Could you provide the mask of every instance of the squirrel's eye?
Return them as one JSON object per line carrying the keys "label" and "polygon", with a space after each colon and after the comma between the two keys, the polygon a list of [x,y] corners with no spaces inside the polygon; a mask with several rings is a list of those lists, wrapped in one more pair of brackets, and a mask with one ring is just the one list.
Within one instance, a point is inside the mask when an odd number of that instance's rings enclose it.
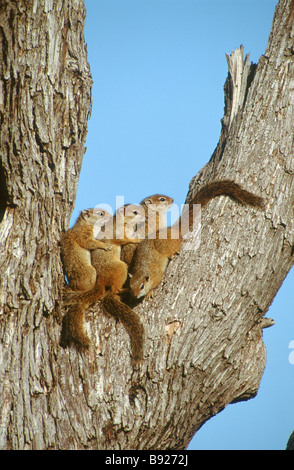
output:
{"label": "squirrel's eye", "polygon": [[134,212],[134,215],[138,215],[139,213],[136,209]]}
{"label": "squirrel's eye", "polygon": [[144,284],[142,283],[140,287],[141,290],[145,289],[144,288]]}
{"label": "squirrel's eye", "polygon": [[163,197],[159,199],[161,200],[159,201],[164,202],[165,200],[165,198]]}

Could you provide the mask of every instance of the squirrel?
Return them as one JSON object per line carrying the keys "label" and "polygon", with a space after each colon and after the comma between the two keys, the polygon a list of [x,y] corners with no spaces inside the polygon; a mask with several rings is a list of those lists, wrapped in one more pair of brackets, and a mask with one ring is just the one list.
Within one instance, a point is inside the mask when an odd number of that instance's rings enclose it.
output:
{"label": "squirrel", "polygon": [[[128,269],[126,263],[120,260],[120,248],[126,243],[138,244],[142,240],[125,236],[127,232],[133,232],[132,227],[143,220],[138,207],[132,210],[129,215],[125,216],[124,211],[118,211],[114,217],[106,219],[105,226],[100,228],[99,235],[103,241],[95,249],[91,249],[90,258],[90,264],[96,274],[95,283],[87,290],[75,289],[79,283],[76,277],[84,276],[83,266],[79,264],[72,269],[71,265],[74,261],[74,256],[72,258],[69,243],[64,254],[65,263],[71,267],[66,271],[74,272],[69,281],[70,285],[76,291],[64,292],[64,302],[68,307],[68,312],[65,318],[62,339],[62,345],[66,346],[74,342],[79,349],[87,349],[91,343],[84,329],[84,321],[86,309],[101,298],[104,310],[109,314],[122,321],[130,336],[134,363],[141,362],[143,355],[144,332],[140,319],[136,313],[119,299],[118,294],[123,293]],[[80,219],[75,231],[83,235],[84,231],[85,219]],[[105,228],[104,233],[101,228]]]}
{"label": "squirrel", "polygon": [[168,196],[159,194],[156,194],[151,196],[147,197],[141,201],[140,205],[143,206],[145,213],[145,236],[147,236],[152,239],[154,234],[166,226],[166,213],[168,209],[173,205],[174,199]]}
{"label": "squirrel", "polygon": [[94,287],[96,280],[96,272],[91,263],[91,251],[98,248],[108,251],[109,247],[103,242],[94,238],[94,228],[98,231],[112,216],[102,209],[85,209],[80,213],[74,226],[62,235],[61,240],[61,258],[63,263],[64,271],[67,277],[70,287],[74,290],[86,291]]}
{"label": "squirrel", "polygon": [[[130,271],[129,289],[134,298],[139,299],[145,296],[152,297],[154,288],[160,283],[169,261],[180,249],[184,233],[181,224],[181,218],[177,223],[179,227],[179,237],[173,238],[173,226],[166,229],[165,238],[160,238],[160,230],[155,239],[144,239],[137,247],[134,255],[133,264]],[[263,199],[242,188],[239,184],[229,180],[222,180],[209,183],[198,191],[192,201],[189,202],[189,228],[191,228],[193,220],[193,205],[200,204],[202,208],[206,206],[210,200],[218,196],[225,195],[230,197],[243,205],[248,205],[259,208],[263,208],[264,204]]]}
{"label": "squirrel", "polygon": [[[156,236],[156,232],[166,227],[166,212],[172,205],[174,201],[171,197],[161,194],[154,194],[143,199],[140,203],[140,207],[145,218],[145,220],[137,226],[138,233],[141,238],[144,238]],[[134,253],[137,247],[138,246],[131,243],[123,246],[121,250],[121,259],[130,267]],[[127,213],[131,205],[126,204],[124,207]]]}

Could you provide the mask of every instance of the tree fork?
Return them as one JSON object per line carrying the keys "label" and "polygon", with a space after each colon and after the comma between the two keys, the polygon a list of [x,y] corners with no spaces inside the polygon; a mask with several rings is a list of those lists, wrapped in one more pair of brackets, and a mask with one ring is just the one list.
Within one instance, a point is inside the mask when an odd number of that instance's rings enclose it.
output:
{"label": "tree fork", "polygon": [[0,364],[0,447],[6,449],[185,449],[196,431],[210,418],[231,403],[256,396],[266,359],[266,353],[262,338],[262,327],[271,324],[263,318],[293,262],[293,129],[294,111],[293,0],[280,0],[277,6],[267,49],[256,67],[250,63],[247,55],[244,61],[242,47],[228,58],[229,74],[225,87],[225,112],[219,144],[207,165],[192,179],[187,197],[189,201],[196,189],[212,180],[231,179],[266,199],[265,212],[241,206],[225,197],[216,198],[202,212],[201,244],[197,250],[184,250],[171,261],[163,280],[150,301],[145,300],[135,310],[142,315],[146,335],[145,360],[136,370],[132,368],[129,338],[122,325],[104,315],[98,305],[89,312],[87,325],[92,343],[89,353],[81,353],[72,348],[63,349],[59,344],[61,329],[60,293],[63,279],[58,243],[61,231],[68,228],[83,156],[91,98],[91,79],[83,37],[85,10],[82,1],[19,1],[0,4],[0,33],[2,57],[0,57],[0,116],[1,180],[5,186],[1,193],[0,254],[1,277]]}

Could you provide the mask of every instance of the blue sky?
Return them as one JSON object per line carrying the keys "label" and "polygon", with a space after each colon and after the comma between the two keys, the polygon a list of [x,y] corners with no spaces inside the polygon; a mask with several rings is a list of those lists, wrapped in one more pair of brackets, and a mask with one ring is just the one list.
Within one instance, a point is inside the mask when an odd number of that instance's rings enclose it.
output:
{"label": "blue sky", "polygon": [[[258,62],[266,47],[277,0],[163,0],[85,0],[87,15],[85,33],[89,61],[94,81],[92,114],[88,128],[87,147],[80,178],[77,198],[72,220],[76,219],[80,210],[104,203],[110,204],[115,210],[116,196],[124,196],[125,202],[138,202],[148,195],[158,192],[172,196],[177,204],[184,203],[190,180],[208,161],[219,140],[224,104],[223,86],[227,75],[226,54],[242,44],[253,62]],[[294,427],[294,364],[290,363],[290,341],[294,340],[293,296],[294,274],[292,270],[267,314],[275,319],[277,325],[264,331],[264,339],[268,353],[267,365],[258,396],[248,402],[231,405],[204,425],[190,444],[190,449],[284,449],[288,438]]]}

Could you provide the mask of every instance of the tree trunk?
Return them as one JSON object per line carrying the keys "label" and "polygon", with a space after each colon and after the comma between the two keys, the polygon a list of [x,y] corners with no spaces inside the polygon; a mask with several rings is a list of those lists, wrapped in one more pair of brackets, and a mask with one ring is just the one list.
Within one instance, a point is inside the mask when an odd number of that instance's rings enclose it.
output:
{"label": "tree trunk", "polygon": [[294,450],[294,432],[292,432],[291,436],[290,436],[288,441],[287,443],[286,450]]}
{"label": "tree trunk", "polygon": [[0,177],[1,190],[0,257],[1,275],[0,358],[0,399],[1,419],[0,434],[1,448],[21,449],[66,447],[72,433],[68,418],[60,422],[64,432],[56,424],[59,415],[54,409],[61,407],[65,416],[63,400],[58,383],[60,378],[59,353],[60,289],[63,277],[58,244],[61,231],[68,227],[75,198],[84,150],[87,128],[87,119],[90,108],[92,83],[83,36],[85,13],[83,1],[16,0],[0,2],[0,115],[1,126],[0,141],[1,156]]}
{"label": "tree trunk", "polygon": [[81,353],[72,348],[63,349],[59,344],[62,314],[60,295],[63,279],[59,250],[60,232],[68,227],[82,161],[91,96],[91,79],[84,46],[83,31],[85,12],[82,0],[68,1],[17,1],[0,5],[0,36],[1,40],[0,77],[1,160],[0,175],[1,219],[0,228],[1,252],[0,439],[2,449],[185,449],[200,425],[231,403],[256,396],[266,361],[266,354],[261,329],[270,323],[263,318],[294,261],[293,250],[294,161],[293,156],[294,87],[294,0],[280,0],[277,6],[267,50],[256,66],[243,59],[243,47],[228,57],[229,75],[225,85],[225,114],[219,143],[211,159],[198,175],[192,179],[187,197],[188,202],[200,186],[214,180],[232,179],[266,200],[266,211],[244,207],[225,197],[216,198],[203,210],[200,245],[195,232],[190,238],[190,250],[184,245],[181,253],[170,262],[166,273],[152,300],[145,300],[135,309],[143,318],[145,330],[145,356],[143,364],[134,370],[131,361],[129,338],[123,326],[103,314],[99,304],[89,311],[87,325],[92,344],[88,353]]}

